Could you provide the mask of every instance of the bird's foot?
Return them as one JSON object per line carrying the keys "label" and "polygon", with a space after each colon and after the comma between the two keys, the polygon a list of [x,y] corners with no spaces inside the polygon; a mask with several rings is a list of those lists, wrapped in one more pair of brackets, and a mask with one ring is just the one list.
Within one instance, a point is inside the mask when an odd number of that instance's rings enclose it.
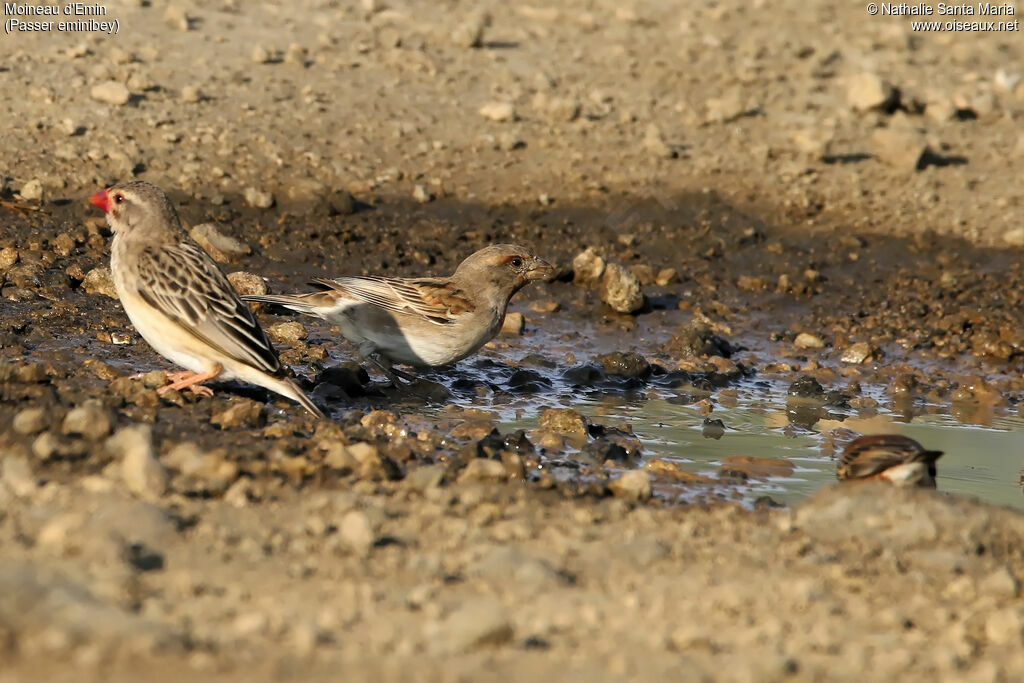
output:
{"label": "bird's foot", "polygon": [[388,379],[391,386],[397,389],[405,385],[403,379],[409,382],[415,381],[415,377],[409,374],[396,369],[392,366],[389,360],[374,351],[373,353],[363,355],[364,360],[370,363],[384,374]]}
{"label": "bird's foot", "polygon": [[172,390],[179,390],[187,389],[194,394],[200,397],[212,397],[214,391],[200,382],[216,378],[222,371],[222,367],[218,365],[210,371],[199,373],[185,371],[181,372],[168,373],[168,379],[172,380],[171,383],[157,390],[158,395],[162,396]]}

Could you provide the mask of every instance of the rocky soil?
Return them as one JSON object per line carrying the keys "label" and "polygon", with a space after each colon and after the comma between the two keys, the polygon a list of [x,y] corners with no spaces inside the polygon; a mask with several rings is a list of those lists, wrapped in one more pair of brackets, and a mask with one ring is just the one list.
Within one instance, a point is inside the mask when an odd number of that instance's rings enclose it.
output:
{"label": "rocky soil", "polygon": [[[710,415],[751,381],[785,381],[794,400],[786,433],[810,430],[825,415],[950,411],[968,423],[976,412],[1024,410],[1024,231],[1019,220],[1024,166],[1020,33],[913,34],[908,20],[820,3],[561,3],[553,6],[306,1],[279,8],[249,3],[109,3],[120,33],[4,35],[0,69],[6,125],[0,129],[0,597],[0,680],[337,679],[339,670],[356,679],[817,680],[1019,680],[1024,672],[1024,518],[1014,512],[931,492],[901,493],[869,486],[825,489],[793,510],[763,499],[752,510],[730,503],[729,482],[759,475],[758,464],[736,459],[713,481],[651,457],[629,426],[572,410],[578,399],[666,390]],[[134,175],[165,186],[195,235],[245,292],[301,288],[309,275],[444,273],[477,248],[497,240],[525,243],[559,266],[558,277],[522,291],[506,332],[475,358],[400,390],[386,388],[352,363],[352,350],[327,324],[258,311],[289,364],[333,418],[319,424],[261,390],[231,384],[209,399],[155,393],[169,367],[140,340],[114,298],[106,270],[108,230],[84,199],[100,187]],[[495,431],[501,409],[538,417],[530,433]],[[822,439],[824,458],[850,436],[839,431]]]}

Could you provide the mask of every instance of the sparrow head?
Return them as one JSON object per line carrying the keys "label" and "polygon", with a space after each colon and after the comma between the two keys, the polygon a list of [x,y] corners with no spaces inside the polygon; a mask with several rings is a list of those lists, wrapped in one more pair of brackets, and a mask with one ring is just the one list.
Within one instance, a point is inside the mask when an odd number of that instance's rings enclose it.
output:
{"label": "sparrow head", "polygon": [[531,281],[545,279],[555,271],[552,266],[523,247],[515,245],[502,244],[489,246],[474,253],[461,263],[454,274],[455,279],[467,282],[470,286],[486,284],[510,296]]}
{"label": "sparrow head", "polygon": [[152,231],[156,232],[180,229],[180,221],[174,207],[165,193],[159,187],[144,181],[136,180],[117,184],[95,194],[88,200],[106,213],[108,224],[115,233],[122,233]]}

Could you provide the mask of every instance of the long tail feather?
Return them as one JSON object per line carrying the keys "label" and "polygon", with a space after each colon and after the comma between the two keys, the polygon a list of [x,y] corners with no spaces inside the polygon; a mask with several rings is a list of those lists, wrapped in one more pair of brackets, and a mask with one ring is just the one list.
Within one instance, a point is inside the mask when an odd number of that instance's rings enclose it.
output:
{"label": "long tail feather", "polygon": [[319,419],[326,419],[325,414],[320,410],[297,384],[289,378],[277,378],[266,376],[263,385],[267,388],[295,401],[315,417]]}
{"label": "long tail feather", "polygon": [[243,301],[266,303],[277,305],[302,313],[310,315],[318,315],[317,310],[319,305],[307,300],[308,295],[246,295],[241,297]]}

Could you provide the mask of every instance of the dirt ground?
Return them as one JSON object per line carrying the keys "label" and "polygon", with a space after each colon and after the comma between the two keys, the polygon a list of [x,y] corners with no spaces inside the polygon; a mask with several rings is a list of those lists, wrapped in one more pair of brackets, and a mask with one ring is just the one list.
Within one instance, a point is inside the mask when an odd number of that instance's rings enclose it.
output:
{"label": "dirt ground", "polygon": [[[682,506],[673,491],[702,484],[667,466],[653,468],[627,425],[582,423],[574,413],[550,413],[536,433],[494,435],[495,412],[456,407],[466,395],[533,410],[573,403],[555,387],[593,396],[671,387],[712,409],[753,378],[821,383],[811,424],[835,405],[862,416],[883,409],[908,418],[937,405],[972,423],[974,411],[1019,412],[1024,406],[1024,185],[1024,45],[1019,31],[915,33],[910,17],[876,16],[850,3],[567,2],[539,5],[406,2],[166,3],[138,1],[103,5],[118,34],[16,32],[0,36],[4,121],[0,141],[0,680],[497,680],[1020,680],[1024,673],[1024,518],[1017,512],[930,492],[901,493],[869,486],[825,489],[795,508],[736,506],[717,493]],[[299,288],[310,275],[446,273],[474,249],[496,241],[524,243],[561,267],[557,279],[528,287],[515,300],[526,332],[500,336],[478,357],[397,393],[369,380],[328,324],[259,311],[283,357],[332,415],[320,424],[262,390],[232,385],[210,399],[154,393],[167,366],[137,337],[103,277],[110,234],[86,197],[133,175],[168,189],[188,225],[217,224],[225,271],[263,275],[273,292]],[[632,314],[615,313],[577,256],[588,247],[642,284],[646,303]],[[861,390],[885,386],[883,407]]]}

